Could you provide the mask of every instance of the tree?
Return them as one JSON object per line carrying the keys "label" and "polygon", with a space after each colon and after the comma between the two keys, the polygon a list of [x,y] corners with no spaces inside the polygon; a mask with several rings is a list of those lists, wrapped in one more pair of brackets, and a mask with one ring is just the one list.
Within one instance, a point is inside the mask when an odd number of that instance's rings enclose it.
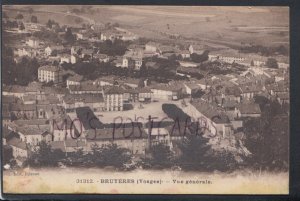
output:
{"label": "tree", "polygon": [[248,150],[252,153],[252,157],[246,160],[247,165],[254,169],[265,170],[287,170],[289,161],[288,162],[289,151],[288,147],[289,135],[289,131],[288,116],[284,114],[277,102],[272,101],[263,108],[261,118],[256,118],[246,119],[244,122],[244,131],[247,137],[245,141],[245,144]]}
{"label": "tree", "polygon": [[19,14],[14,18],[17,19],[23,19],[25,17],[21,14]]}
{"label": "tree", "polygon": [[278,64],[276,59],[272,58],[268,58],[267,63],[266,61],[266,66],[269,68],[278,68]]}
{"label": "tree", "polygon": [[20,23],[19,28],[19,30],[24,30],[25,28],[24,24],[22,23]]}
{"label": "tree", "polygon": [[209,57],[208,56],[209,51],[207,50],[206,50],[200,55],[195,53],[191,54],[191,58],[193,62],[200,63],[208,60]]}
{"label": "tree", "polygon": [[180,167],[185,170],[208,170],[209,165],[212,161],[212,159],[209,155],[210,146],[206,144],[209,141],[200,135],[192,134],[189,135],[187,135],[179,145],[179,148],[181,152],[181,154],[178,159],[177,162]]}
{"label": "tree", "polygon": [[72,33],[72,32],[71,28],[67,28],[67,30],[65,34],[65,40],[69,43],[73,43],[75,41],[75,37]]}
{"label": "tree", "polygon": [[60,150],[52,150],[50,145],[43,141],[39,143],[37,147],[32,153],[27,160],[25,164],[35,167],[54,167],[58,165],[58,163],[65,159],[65,154]]}
{"label": "tree", "polygon": [[150,150],[150,158],[145,158],[143,159],[144,167],[149,168],[161,169],[164,168],[169,168],[172,166],[173,158],[173,154],[170,149],[170,147],[162,143],[158,143],[160,144],[152,145],[152,146]]}
{"label": "tree", "polygon": [[31,22],[33,23],[37,23],[38,21],[37,16],[31,16]]}
{"label": "tree", "polygon": [[49,19],[46,24],[46,28],[47,27],[51,29],[54,22],[55,21],[53,21]]}
{"label": "tree", "polygon": [[103,145],[100,147],[96,144],[95,143],[92,147],[92,157],[91,157],[93,164],[99,167],[111,166],[117,168],[117,169],[121,169],[125,168],[127,164],[131,163],[132,157],[132,156],[129,150],[125,148],[120,147],[116,144],[112,143],[111,144]]}

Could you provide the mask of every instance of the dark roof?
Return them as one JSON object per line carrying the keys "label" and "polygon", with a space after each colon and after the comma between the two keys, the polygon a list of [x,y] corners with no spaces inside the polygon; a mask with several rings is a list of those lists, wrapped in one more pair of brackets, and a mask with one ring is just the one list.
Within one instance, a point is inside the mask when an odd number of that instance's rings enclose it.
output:
{"label": "dark roof", "polygon": [[227,115],[221,109],[216,106],[214,106],[200,99],[194,99],[192,103],[191,103],[197,110],[208,118],[212,120],[214,122],[218,124],[219,123],[230,123],[230,121]]}
{"label": "dark roof", "polygon": [[3,85],[2,90],[6,92],[17,93],[25,93],[25,91],[26,87],[24,86],[14,85],[10,85],[12,86],[4,86]]}
{"label": "dark roof", "polygon": [[7,95],[3,95],[2,98],[2,104],[15,103],[19,100],[17,97],[11,95],[5,96]]}
{"label": "dark roof", "polygon": [[237,106],[237,102],[233,100],[225,100],[225,101],[222,106],[225,108],[232,108]]}
{"label": "dark roof", "polygon": [[104,94],[123,94],[124,92],[124,90],[123,89],[118,87],[119,86],[109,86],[105,89]]}
{"label": "dark roof", "polygon": [[112,128],[108,128],[100,129],[96,130],[96,132],[95,134],[95,130],[90,130],[87,134],[86,138],[88,141],[99,140],[110,140],[115,139],[113,140],[128,139],[142,139],[147,138],[147,134],[145,132],[142,128],[140,129],[137,127],[134,127],[130,128],[120,128],[116,129]]}
{"label": "dark roof", "polygon": [[25,150],[27,150],[27,148],[26,143],[22,141],[18,138],[14,138],[16,137],[13,138],[6,143],[8,144],[15,147]]}
{"label": "dark roof", "polygon": [[43,126],[25,125],[27,126],[22,126],[17,128],[18,132],[22,133],[24,135],[41,135],[46,132],[50,130],[49,126]]}
{"label": "dark roof", "polygon": [[63,97],[63,101],[68,104],[74,104],[76,102],[93,103],[105,102],[104,101],[102,94],[69,94]]}
{"label": "dark roof", "polygon": [[261,114],[261,112],[259,104],[251,103],[247,104],[243,103],[244,104],[240,104],[238,107],[242,115],[243,114]]}
{"label": "dark roof", "polygon": [[36,109],[36,104],[12,104],[11,107],[11,111],[35,111]]}
{"label": "dark roof", "polygon": [[39,70],[43,70],[55,72],[60,71],[60,68],[58,66],[54,66],[46,65],[47,66],[43,66],[38,69]]}

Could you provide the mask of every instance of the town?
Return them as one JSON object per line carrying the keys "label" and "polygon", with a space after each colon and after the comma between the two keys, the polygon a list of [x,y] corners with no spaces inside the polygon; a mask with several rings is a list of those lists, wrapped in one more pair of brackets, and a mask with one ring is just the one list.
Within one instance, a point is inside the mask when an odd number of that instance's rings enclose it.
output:
{"label": "town", "polygon": [[[144,163],[150,157],[155,166],[163,167],[170,157],[185,157],[194,152],[200,154],[196,150],[188,149],[192,144],[201,148],[190,135],[201,135],[215,159],[230,157],[236,164],[243,164],[249,158],[255,158],[255,154],[270,152],[288,144],[289,98],[289,50],[284,46],[267,47],[255,44],[243,44],[238,48],[221,45],[212,47],[199,41],[172,34],[167,35],[168,40],[162,40],[146,37],[128,30],[118,23],[109,23],[85,22],[77,16],[79,26],[61,25],[53,19],[48,19],[46,23],[40,23],[34,10],[9,12],[4,10],[2,19],[3,41],[2,64],[2,133],[5,157],[4,163],[7,167],[33,165],[40,159],[40,165],[47,162],[36,155],[44,149],[54,154],[47,155],[51,161],[55,154],[62,158],[57,164],[70,166],[86,162],[84,156],[106,151],[114,151],[119,154],[116,160],[128,162],[127,158]],[[192,156],[190,160],[183,158],[183,167],[194,160]],[[282,167],[287,168],[287,162],[278,160]],[[166,152],[166,156],[156,156],[159,152]],[[113,159],[102,155],[102,161]],[[77,14],[79,10],[71,10],[70,14]],[[111,161],[107,166],[114,166]],[[219,163],[226,164],[225,159]]]}

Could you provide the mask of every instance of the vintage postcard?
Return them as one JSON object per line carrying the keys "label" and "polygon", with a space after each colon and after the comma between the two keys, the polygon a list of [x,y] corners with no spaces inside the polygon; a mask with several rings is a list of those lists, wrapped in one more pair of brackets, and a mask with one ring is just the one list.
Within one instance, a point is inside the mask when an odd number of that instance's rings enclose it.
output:
{"label": "vintage postcard", "polygon": [[290,97],[289,72],[290,38],[289,7],[255,6],[173,6],[91,5],[2,5],[2,64],[1,68],[2,76],[2,155],[3,193],[10,194],[289,194],[289,121]]}

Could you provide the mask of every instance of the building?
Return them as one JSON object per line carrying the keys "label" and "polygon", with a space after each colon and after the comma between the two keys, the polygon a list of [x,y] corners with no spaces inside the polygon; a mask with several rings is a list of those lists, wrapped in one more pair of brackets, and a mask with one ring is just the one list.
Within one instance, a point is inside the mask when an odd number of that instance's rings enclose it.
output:
{"label": "building", "polygon": [[20,139],[15,137],[16,138],[13,138],[6,143],[12,147],[12,154],[14,158],[27,158],[28,156],[28,149],[26,143]]}
{"label": "building", "polygon": [[52,118],[50,122],[50,132],[52,136],[51,142],[52,141],[63,141],[69,139],[76,138],[78,134],[75,126],[74,126],[72,121],[68,115],[64,114],[56,118]]}
{"label": "building", "polygon": [[106,105],[106,110],[109,111],[123,111],[123,96],[124,92],[123,89],[120,88],[116,86],[108,86],[104,91],[104,98]]}
{"label": "building", "polygon": [[83,76],[76,74],[75,75],[68,78],[67,78],[66,82],[67,86],[68,89],[70,85],[75,85],[79,86],[82,82],[83,80]]}
{"label": "building", "polygon": [[27,45],[33,48],[35,48],[39,47],[40,42],[37,38],[31,37],[26,41],[26,43]]}
{"label": "building", "polygon": [[60,67],[55,66],[51,66],[48,65],[44,66],[43,66],[38,69],[38,78],[40,82],[48,82],[53,81],[53,83],[58,83],[62,82],[62,73]]}
{"label": "building", "polygon": [[184,112],[188,114],[192,119],[194,122],[198,122],[200,127],[204,134],[208,134],[208,136],[212,137],[216,137],[225,138],[230,137],[233,133],[233,128],[229,118],[226,114],[226,113],[216,106],[214,106],[200,99],[194,99],[191,103],[187,104],[187,106],[182,108]]}
{"label": "building", "polygon": [[41,141],[50,142],[52,138],[50,133],[49,131],[50,129],[48,125],[25,125],[17,128],[17,131],[19,135],[22,142],[24,142],[29,145],[34,146],[38,145]]}
{"label": "building", "polygon": [[154,42],[148,42],[145,46],[145,51],[148,52],[157,52],[158,50],[159,44]]}
{"label": "building", "polygon": [[115,129],[111,128],[106,128],[88,131],[86,136],[87,144],[87,149],[88,151],[92,151],[92,146],[96,144],[100,147],[103,146],[107,145],[112,143],[118,145],[119,147],[126,148],[130,150],[132,154],[137,155],[144,155],[147,148],[148,143],[148,139],[147,135],[143,129],[139,129],[136,125],[136,127],[130,128],[119,128]]}
{"label": "building", "polygon": [[106,110],[105,103],[102,94],[69,94],[65,96],[64,96],[62,101],[63,103],[63,107],[68,111],[72,111],[76,108],[81,107],[88,107],[95,112],[104,111]]}
{"label": "building", "polygon": [[177,100],[181,98],[182,98],[185,88],[183,84],[177,83],[173,83],[171,84],[158,84],[151,86],[151,91],[153,92],[152,96],[154,100]]}
{"label": "building", "polygon": [[47,46],[45,49],[45,55],[47,56],[51,56],[55,55],[54,56],[63,51],[64,49],[64,47],[60,45],[56,45],[52,46]]}
{"label": "building", "polygon": [[252,103],[246,104],[248,103],[245,103],[238,105],[238,110],[237,117],[260,117],[261,115],[261,111],[259,105],[259,104]]}

